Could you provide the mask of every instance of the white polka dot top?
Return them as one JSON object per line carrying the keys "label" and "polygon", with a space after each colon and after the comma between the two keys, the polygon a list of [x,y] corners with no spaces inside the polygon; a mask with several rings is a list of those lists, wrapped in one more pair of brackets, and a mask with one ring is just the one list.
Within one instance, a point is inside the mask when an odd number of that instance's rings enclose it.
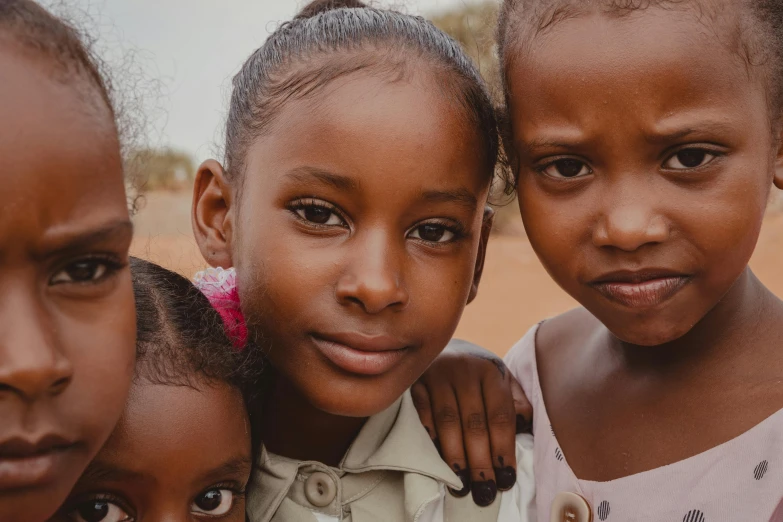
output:
{"label": "white polka dot top", "polygon": [[783,409],[738,437],[691,458],[645,472],[606,482],[597,482],[578,479],[570,468],[553,432],[543,400],[536,366],[535,343],[536,325],[511,350],[504,361],[522,385],[534,408],[534,462],[537,518],[539,522],[571,520],[575,522],[777,522],[783,522]]}

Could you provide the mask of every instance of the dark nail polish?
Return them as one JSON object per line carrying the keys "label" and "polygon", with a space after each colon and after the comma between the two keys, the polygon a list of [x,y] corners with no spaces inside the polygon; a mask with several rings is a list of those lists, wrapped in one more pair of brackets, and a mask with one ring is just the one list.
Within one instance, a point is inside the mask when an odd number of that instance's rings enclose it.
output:
{"label": "dark nail polish", "polygon": [[458,491],[448,487],[449,493],[458,498],[462,498],[466,496],[470,491],[470,474],[469,470],[465,469],[461,469],[459,465],[453,464],[453,469],[455,473],[459,478],[463,484],[463,488]]}
{"label": "dark nail polish", "polygon": [[532,433],[532,422],[528,421],[524,416],[518,414],[516,417],[516,434],[527,433]]}
{"label": "dark nail polish", "polygon": [[[487,507],[493,503],[497,495],[497,487],[495,481],[491,480],[483,480],[485,481],[472,482],[471,487],[472,496],[475,504],[481,507]],[[483,479],[483,473],[481,475]]]}
{"label": "dark nail polish", "polygon": [[495,468],[495,472],[497,483],[497,487],[499,491],[507,491],[513,488],[516,481],[516,469],[510,466],[506,466],[501,468]]}

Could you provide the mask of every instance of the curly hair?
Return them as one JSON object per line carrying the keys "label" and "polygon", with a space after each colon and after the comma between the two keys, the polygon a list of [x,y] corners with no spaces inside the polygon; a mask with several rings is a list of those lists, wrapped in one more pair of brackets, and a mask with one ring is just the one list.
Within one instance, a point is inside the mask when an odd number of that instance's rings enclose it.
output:
{"label": "curly hair", "polygon": [[131,257],[131,268],[137,315],[137,351],[136,378],[157,384],[189,386],[195,386],[203,382],[225,382],[240,389],[248,400],[258,383],[262,368],[253,349],[236,350],[224,332],[223,321],[208,300],[188,279],[150,262]]}

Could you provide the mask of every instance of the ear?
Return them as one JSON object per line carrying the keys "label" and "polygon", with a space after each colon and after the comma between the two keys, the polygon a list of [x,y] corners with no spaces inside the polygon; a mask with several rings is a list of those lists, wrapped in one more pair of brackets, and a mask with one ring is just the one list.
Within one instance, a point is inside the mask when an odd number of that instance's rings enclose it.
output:
{"label": "ear", "polygon": [[778,189],[783,190],[783,133],[779,133],[777,142],[778,146],[778,149],[775,161],[775,167],[773,179],[773,183]]}
{"label": "ear", "polygon": [[489,206],[486,206],[484,213],[479,247],[472,285],[467,303],[470,304],[476,297],[478,292],[478,288],[483,272],[488,242],[489,240],[495,215],[494,209]]}
{"label": "ear", "polygon": [[194,185],[192,209],[192,225],[195,238],[203,257],[210,266],[228,268],[233,266],[231,251],[232,227],[232,214],[231,210],[232,200],[231,188],[226,179],[226,174],[220,163],[215,160],[207,160],[199,167]]}

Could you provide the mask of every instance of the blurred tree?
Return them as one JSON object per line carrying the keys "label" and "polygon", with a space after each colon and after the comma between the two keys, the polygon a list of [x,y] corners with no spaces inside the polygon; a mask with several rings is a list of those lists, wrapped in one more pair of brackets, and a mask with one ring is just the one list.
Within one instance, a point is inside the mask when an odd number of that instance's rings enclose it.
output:
{"label": "blurred tree", "polygon": [[439,28],[450,35],[461,44],[464,49],[478,66],[482,75],[489,84],[496,102],[500,101],[500,89],[497,47],[495,41],[495,30],[499,6],[494,1],[476,4],[470,4],[432,18],[432,22]]}
{"label": "blurred tree", "polygon": [[130,174],[130,179],[137,193],[143,193],[149,191],[165,190],[174,191],[191,189],[195,176],[196,168],[193,158],[184,152],[171,149],[142,149],[129,153],[127,159],[127,169]]}
{"label": "blurred tree", "polygon": [[[495,103],[499,105],[503,102],[497,50],[495,40],[495,32],[499,6],[495,1],[482,3],[465,5],[456,9],[431,18],[435,25],[458,41],[476,64],[489,87]],[[525,235],[515,197],[503,194],[501,190],[496,190],[492,198],[496,214],[493,232],[502,234]]]}

